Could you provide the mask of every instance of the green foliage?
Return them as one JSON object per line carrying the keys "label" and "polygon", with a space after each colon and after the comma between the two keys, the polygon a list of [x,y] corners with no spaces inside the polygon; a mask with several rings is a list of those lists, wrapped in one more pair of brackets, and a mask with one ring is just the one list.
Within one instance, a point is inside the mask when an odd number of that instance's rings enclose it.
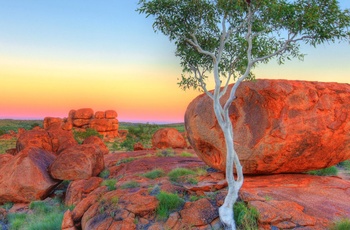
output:
{"label": "green foliage", "polygon": [[175,156],[175,151],[173,149],[169,148],[167,149],[162,149],[157,151],[156,154],[157,157],[171,157]]}
{"label": "green foliage", "polygon": [[24,213],[10,213],[8,216],[9,223],[10,229],[16,230],[20,230],[22,226],[24,226],[27,221],[27,215]]}
{"label": "green foliage", "polygon": [[23,128],[26,130],[30,130],[37,125],[38,125],[41,127],[43,127],[43,121],[41,120],[20,120],[4,119],[0,120],[0,133],[3,132],[7,133],[11,130],[17,132],[19,128]]}
{"label": "green foliage", "polygon": [[348,218],[345,218],[341,219],[337,221],[336,221],[331,225],[330,230],[349,230],[350,228],[350,219]]}
{"label": "green foliage", "polygon": [[173,182],[186,182],[191,183],[195,182],[191,179],[193,179],[193,177],[188,177],[189,175],[193,175],[197,174],[193,171],[185,168],[176,168],[169,172],[168,175],[169,179]]}
{"label": "green foliage", "polygon": [[182,157],[196,157],[192,154],[187,152],[183,152],[179,155]]}
{"label": "green foliage", "polygon": [[347,161],[344,161],[338,164],[338,166],[345,169],[345,170],[349,170],[350,172],[350,160],[345,160]]}
{"label": "green foliage", "polygon": [[1,139],[0,142],[0,154],[6,153],[6,150],[16,148],[16,144],[17,140],[16,138],[11,138],[13,139]]}
{"label": "green foliage", "polygon": [[132,151],[135,143],[140,142],[146,148],[152,147],[151,146],[151,140],[153,135],[155,131],[159,129],[159,126],[150,124],[146,123],[148,124],[139,124],[136,126],[129,126],[128,129],[128,133],[125,141],[121,143],[121,147],[122,147],[130,151]]}
{"label": "green foliage", "polygon": [[335,166],[331,166],[331,167],[318,170],[313,170],[308,172],[308,174],[312,175],[325,176],[332,176],[337,175],[338,171],[338,170]]}
{"label": "green foliage", "polygon": [[253,230],[258,229],[258,224],[257,222],[259,214],[255,208],[249,208],[246,204],[245,202],[241,201],[240,202],[236,202],[234,206],[234,218],[236,223],[237,229],[242,230]]}
{"label": "green foliage", "polygon": [[184,200],[180,198],[177,194],[169,193],[162,191],[157,195],[157,200],[158,198],[159,202],[158,206],[156,210],[157,214],[157,217],[162,220],[166,220],[171,212],[176,210],[182,206],[184,202]]}
{"label": "green foliage", "polygon": [[133,157],[128,157],[130,158],[124,158],[120,160],[116,163],[116,165],[120,165],[126,163],[127,163],[131,162],[137,159]]}
{"label": "green foliage", "polygon": [[[243,0],[235,1],[209,1],[204,0],[188,1],[140,0],[138,12],[154,18],[153,29],[161,32],[176,44],[176,56],[180,57],[183,74],[179,85],[184,88],[191,88],[206,87],[204,82],[213,71],[217,60],[219,75],[222,79],[230,76],[232,80],[245,74],[246,70],[250,71],[249,78],[255,78],[249,69],[262,62],[267,64],[274,56],[280,64],[291,58],[303,59],[304,55],[300,51],[299,43],[303,41],[308,44],[315,46],[322,43],[340,40],[349,40],[350,10],[341,10],[338,1],[332,0],[314,0],[310,1],[300,0],[293,1],[283,0],[261,0],[248,2]],[[249,49],[250,55],[246,54]]]}
{"label": "green foliage", "polygon": [[112,179],[108,179],[104,180],[101,182],[101,186],[105,186],[107,187],[109,191],[115,190],[116,188],[116,184],[117,180],[113,178]]}
{"label": "green foliage", "polygon": [[155,169],[151,171],[144,174],[142,175],[145,177],[151,179],[155,179],[161,177],[165,175],[164,171],[161,169]]}
{"label": "green foliage", "polygon": [[48,229],[57,230],[61,229],[62,220],[63,218],[63,214],[66,208],[56,200],[51,200],[49,201],[34,201],[30,203],[29,207],[32,211],[32,213],[26,213],[28,214],[21,213],[17,213],[9,214],[8,218],[10,229],[23,230],[29,230]]}
{"label": "green foliage", "polygon": [[78,131],[74,130],[73,133],[74,137],[77,142],[81,144],[85,139],[91,136],[96,136],[102,139],[103,137],[99,132],[94,129],[90,128],[89,128],[87,129],[85,130],[87,131]]}
{"label": "green foliage", "polygon": [[122,185],[121,186],[122,189],[136,188],[140,186],[140,184],[138,182],[134,181],[130,181]]}
{"label": "green foliage", "polygon": [[99,175],[99,177],[104,178],[102,179],[107,179],[109,177],[110,173],[109,169],[105,168]]}
{"label": "green foliage", "polygon": [[7,210],[11,209],[14,204],[15,203],[9,202],[5,203],[4,204],[0,206],[1,207]]}

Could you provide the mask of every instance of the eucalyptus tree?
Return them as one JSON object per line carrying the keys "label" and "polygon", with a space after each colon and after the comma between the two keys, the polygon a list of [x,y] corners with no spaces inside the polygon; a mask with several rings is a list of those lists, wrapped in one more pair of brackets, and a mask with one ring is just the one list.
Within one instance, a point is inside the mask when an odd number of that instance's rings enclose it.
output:
{"label": "eucalyptus tree", "polygon": [[[235,223],[233,217],[233,206],[238,197],[238,193],[243,183],[243,176],[242,167],[234,147],[234,135],[233,128],[229,115],[229,107],[235,99],[236,91],[242,81],[254,79],[253,69],[260,63],[266,63],[273,59],[277,60],[280,65],[292,58],[303,59],[304,55],[300,50],[300,44],[304,43],[314,46],[327,42],[349,40],[349,34],[350,14],[348,10],[341,9],[338,0],[200,0],[140,0],[138,11],[154,18],[153,29],[161,32],[174,42],[176,47],[176,55],[180,58],[183,71],[179,84],[183,89],[198,88],[204,91],[213,101],[213,108],[218,122],[223,132],[226,145],[226,179],[228,183],[228,193],[223,204],[219,209],[220,219],[226,229],[235,229]],[[207,89],[207,81],[210,76],[214,79],[215,85],[213,92]],[[230,95],[226,101],[220,100],[224,94]],[[232,82],[236,83],[232,88],[228,87]]]}

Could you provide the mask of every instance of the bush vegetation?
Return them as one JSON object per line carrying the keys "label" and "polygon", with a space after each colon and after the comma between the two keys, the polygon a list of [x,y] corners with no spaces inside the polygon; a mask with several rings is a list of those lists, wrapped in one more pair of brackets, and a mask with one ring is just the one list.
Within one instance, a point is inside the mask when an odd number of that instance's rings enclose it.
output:
{"label": "bush vegetation", "polygon": [[165,149],[161,149],[156,152],[156,156],[159,157],[171,157],[175,156],[175,151],[173,149],[169,148]]}
{"label": "bush vegetation", "polygon": [[41,120],[20,120],[4,119],[0,119],[0,136],[2,132],[3,134],[7,133],[11,130],[17,132],[19,128],[24,128],[25,130],[29,130],[36,126],[44,127],[43,126],[43,121]]}
{"label": "bush vegetation", "polygon": [[186,183],[196,184],[197,182],[193,175],[196,175],[195,171],[189,169],[183,168],[178,168],[174,169],[168,173],[168,176],[171,181],[174,182],[180,183],[181,182]]}
{"label": "bush vegetation", "polygon": [[177,194],[169,193],[162,191],[157,195],[157,199],[160,201],[156,210],[157,214],[157,216],[160,220],[164,220],[168,218],[170,213],[178,209],[184,204],[184,200],[180,198]]}
{"label": "bush vegetation", "polygon": [[151,179],[155,179],[161,177],[165,175],[164,171],[161,169],[155,169],[151,171],[144,174],[142,175],[145,177]]}
{"label": "bush vegetation", "polygon": [[159,129],[159,125],[147,124],[149,123],[145,124],[138,124],[135,126],[129,126],[128,129],[128,133],[126,138],[124,142],[122,142],[120,146],[125,149],[129,151],[132,151],[135,143],[140,142],[146,148],[150,148],[151,146],[151,140],[154,133]]}
{"label": "bush vegetation", "polygon": [[258,229],[258,216],[259,216],[258,212],[255,208],[251,208],[247,206],[245,202],[241,201],[235,203],[234,208],[234,217],[236,224],[238,230],[254,230]]}
{"label": "bush vegetation", "polygon": [[134,181],[130,181],[122,185],[121,186],[122,189],[136,188],[140,186],[140,184],[138,182]]}
{"label": "bush vegetation", "polygon": [[344,218],[339,220],[332,223],[332,224],[330,228],[332,230],[349,230],[350,228],[350,219],[348,218]]}
{"label": "bush vegetation", "polygon": [[338,166],[346,170],[350,171],[350,160],[345,160],[347,161],[344,161],[338,164]]}
{"label": "bush vegetation", "polygon": [[105,186],[107,187],[109,191],[115,190],[116,188],[116,186],[117,180],[113,178],[111,179],[106,179],[101,182],[101,186]]}
{"label": "bush vegetation", "polygon": [[60,201],[54,200],[50,200],[49,202],[45,201],[34,201],[30,203],[29,208],[33,213],[12,213],[8,215],[8,219],[9,225],[11,230],[36,230],[41,229],[60,230],[62,222],[64,211],[68,209],[59,202]]}
{"label": "bush vegetation", "polygon": [[312,175],[325,176],[332,176],[337,175],[338,171],[338,169],[334,166],[330,166],[332,167],[322,169],[309,171],[308,174]]}

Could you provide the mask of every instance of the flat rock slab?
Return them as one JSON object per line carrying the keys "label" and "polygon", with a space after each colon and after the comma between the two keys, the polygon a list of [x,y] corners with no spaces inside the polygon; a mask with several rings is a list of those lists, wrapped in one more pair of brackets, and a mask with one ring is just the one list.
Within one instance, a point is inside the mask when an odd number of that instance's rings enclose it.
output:
{"label": "flat rock slab", "polygon": [[338,177],[328,177],[314,176],[302,174],[283,174],[279,175],[246,177],[241,191],[241,198],[257,209],[260,213],[259,222],[260,229],[270,229],[274,226],[278,229],[329,229],[329,225],[334,221],[343,218],[350,218],[350,181],[342,179]]}

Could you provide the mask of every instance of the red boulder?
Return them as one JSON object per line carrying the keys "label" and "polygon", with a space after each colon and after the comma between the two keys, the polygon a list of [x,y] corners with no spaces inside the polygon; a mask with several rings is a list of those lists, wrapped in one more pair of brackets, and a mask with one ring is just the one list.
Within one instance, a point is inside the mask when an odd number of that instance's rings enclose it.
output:
{"label": "red boulder", "polygon": [[99,147],[103,154],[108,154],[109,152],[109,150],[105,144],[99,137],[95,136],[91,136],[87,138],[83,141],[83,144],[92,144]]}
{"label": "red boulder", "polygon": [[90,144],[85,144],[83,145],[77,145],[66,149],[62,152],[60,154],[52,164],[49,169],[52,176],[54,178],[62,180],[75,180],[88,179],[93,176],[97,176],[104,168],[104,162],[103,153],[98,146]]}
{"label": "red boulder", "polygon": [[19,137],[16,144],[16,148],[17,152],[19,152],[27,147],[37,147],[48,151],[53,152],[52,146],[51,139],[48,133],[43,129],[39,129],[41,130],[35,129],[37,130],[31,130],[23,132],[23,134],[19,136]]}
{"label": "red boulder", "polygon": [[105,113],[105,117],[108,119],[116,119],[117,117],[117,112],[113,110],[106,110]]}
{"label": "red boulder", "polygon": [[76,119],[89,119],[93,117],[94,113],[94,111],[90,108],[81,108],[83,109],[79,109],[74,112],[73,118]]}
{"label": "red boulder", "polygon": [[[258,80],[254,82],[243,82],[238,89],[236,94],[237,98],[231,105],[229,115],[234,127],[235,147],[241,161],[244,174],[264,174],[288,172],[301,172],[328,167],[350,158],[350,103],[350,84],[279,80]],[[212,100],[207,96],[203,94],[194,99],[188,107],[185,116],[185,125],[190,143],[202,160],[212,167],[221,170],[225,170],[226,158],[226,153],[223,135],[213,112]],[[221,101],[226,101],[228,95],[224,95]]]}
{"label": "red boulder", "polygon": [[47,171],[49,166],[54,160],[55,156],[49,152],[42,149],[28,147],[30,148],[26,148],[11,159],[0,169],[0,203],[11,202],[28,202],[45,198],[51,191],[55,187],[58,182],[51,177],[50,176]]}
{"label": "red boulder", "polygon": [[163,128],[155,132],[152,138],[152,147],[162,149],[167,148],[186,148],[187,144],[185,139],[177,129],[173,128]]}

